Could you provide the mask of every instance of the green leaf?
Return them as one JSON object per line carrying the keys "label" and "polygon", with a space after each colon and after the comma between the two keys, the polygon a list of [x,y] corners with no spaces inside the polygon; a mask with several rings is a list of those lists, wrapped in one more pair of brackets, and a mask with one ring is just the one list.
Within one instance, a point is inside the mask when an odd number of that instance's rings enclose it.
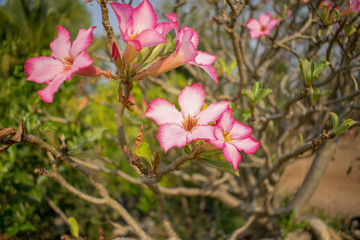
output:
{"label": "green leaf", "polygon": [[53,146],[57,149],[60,149],[60,144],[59,137],[56,131],[52,129],[47,129],[45,130],[39,129],[41,132],[45,137],[49,144]]}
{"label": "green leaf", "polygon": [[242,89],[242,93],[248,100],[252,105],[254,102],[254,96],[252,92],[250,90]]}
{"label": "green leaf", "polygon": [[304,143],[303,135],[300,133],[299,132],[299,136],[301,145],[305,144]]}
{"label": "green leaf", "polygon": [[346,130],[356,123],[357,122],[351,119],[349,119],[345,121],[339,126],[341,127],[338,127],[336,131],[334,131],[336,135],[344,133]]}
{"label": "green leaf", "polygon": [[148,56],[148,57],[145,61],[143,64],[147,64],[154,60],[154,58],[158,56],[161,51],[165,46],[166,44],[164,43],[162,44],[158,44],[152,51],[149,56],[147,55],[146,57]]}
{"label": "green leaf", "polygon": [[357,31],[356,30],[356,29],[352,23],[350,25],[349,23],[346,27],[345,25],[344,31],[345,29],[345,34],[348,36],[350,36]]}
{"label": "green leaf", "polygon": [[262,85],[261,82],[257,81],[256,81],[253,88],[253,95],[256,97],[258,94],[259,89],[262,89]]}
{"label": "green leaf", "polygon": [[255,95],[256,100],[256,104],[257,104],[262,100],[268,95],[272,93],[273,91],[270,89],[261,89],[259,93],[258,93],[256,97]]}
{"label": "green leaf", "polygon": [[100,138],[107,129],[108,131],[108,128],[106,127],[101,127],[103,128],[99,128],[92,132],[92,133],[87,139],[87,141],[92,142]]}
{"label": "green leaf", "polygon": [[330,112],[330,116],[332,121],[333,131],[336,132],[336,130],[339,124],[339,119],[336,113],[332,112]]}
{"label": "green leaf", "polygon": [[353,168],[352,164],[351,167],[350,165],[346,173],[348,175],[350,175],[353,169]]}
{"label": "green leaf", "polygon": [[148,143],[142,142],[138,147],[136,151],[136,155],[139,157],[141,157],[145,158],[151,167],[152,169],[151,154],[151,149]]}
{"label": "green leaf", "polygon": [[341,17],[340,19],[340,14],[338,10],[338,9],[333,10],[335,11],[337,18],[338,21],[340,21]]}
{"label": "green leaf", "polygon": [[27,223],[22,225],[21,225],[19,229],[21,231],[36,231],[36,229],[31,223]]}
{"label": "green leaf", "polygon": [[233,174],[239,176],[239,174],[233,167],[230,163],[218,160],[207,159],[205,158],[200,158],[199,161],[205,165],[209,167],[214,168],[219,170],[228,172]]}
{"label": "green leaf", "polygon": [[68,220],[70,224],[70,231],[73,237],[74,236],[78,238],[79,236],[79,229],[78,224],[75,218],[73,217],[69,217]]}

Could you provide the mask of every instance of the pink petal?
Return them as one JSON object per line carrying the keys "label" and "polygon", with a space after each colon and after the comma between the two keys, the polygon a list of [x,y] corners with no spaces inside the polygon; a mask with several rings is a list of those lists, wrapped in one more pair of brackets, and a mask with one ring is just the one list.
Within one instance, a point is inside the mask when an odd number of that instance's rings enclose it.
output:
{"label": "pink petal", "polygon": [[199,66],[201,68],[217,83],[218,83],[217,76],[217,74],[214,68],[215,67],[213,67],[210,65],[205,65],[191,64],[194,65]]}
{"label": "pink petal", "polygon": [[[195,116],[200,112],[205,100],[205,92],[202,86],[196,83],[194,83],[190,86],[186,86],[181,92],[178,97],[178,102],[181,109],[181,112],[183,116],[183,118],[185,118],[189,115],[191,116]],[[203,125],[205,124],[201,124],[199,125]]]}
{"label": "pink petal", "polygon": [[231,144],[233,144],[239,151],[243,151],[248,154],[252,154],[256,152],[259,146],[259,142],[255,140],[251,137],[248,137],[248,138],[241,140],[232,141]]}
{"label": "pink petal", "polygon": [[157,16],[151,4],[148,0],[144,0],[138,7],[134,9],[133,14],[134,33],[139,33],[147,29],[154,29],[156,25],[157,21]]}
{"label": "pink petal", "polygon": [[230,132],[234,125],[235,121],[233,117],[233,110],[229,108],[223,113],[221,118],[218,122],[218,123],[216,124],[222,128],[224,133],[226,133]]}
{"label": "pink petal", "polygon": [[97,26],[93,26],[88,29],[80,29],[77,36],[72,45],[70,52],[71,56],[72,56],[75,58],[82,52],[86,50],[87,47],[89,47],[93,40],[93,36],[92,32],[96,27]]}
{"label": "pink petal", "polygon": [[[139,41],[135,39],[136,40],[129,40],[129,38],[124,38],[126,37],[122,38],[129,44],[132,45],[137,52],[141,50],[142,48],[142,47]],[[126,62],[125,58],[124,60],[125,57],[123,56],[123,61]],[[127,63],[129,63],[128,61]],[[124,54],[125,56],[125,53]]]}
{"label": "pink petal", "polygon": [[259,17],[259,21],[260,25],[265,26],[267,26],[269,23],[272,17],[270,13],[265,13],[267,14],[262,15]]}
{"label": "pink petal", "polygon": [[183,121],[183,117],[181,113],[176,109],[175,105],[171,104],[167,101],[163,99],[159,98],[158,98],[151,101],[145,113],[145,116],[152,119],[153,120],[159,125],[170,123],[179,123],[179,124]]}
{"label": "pink petal", "polygon": [[224,131],[220,126],[216,125],[214,125],[215,129],[215,136],[217,139],[212,141],[208,141],[212,144],[216,147],[216,148],[221,149],[224,147],[225,141],[225,140],[223,135]]}
{"label": "pink petal", "polygon": [[127,4],[115,3],[111,2],[113,3],[109,3],[115,13],[116,16],[119,22],[119,24],[120,30],[123,35],[128,31],[129,26],[133,26],[133,8]]}
{"label": "pink petal", "polygon": [[169,13],[171,14],[167,14],[166,16],[169,20],[171,22],[177,22],[177,14],[175,13]]}
{"label": "pink petal", "polygon": [[250,35],[251,38],[256,38],[261,37],[264,33],[260,31],[256,30],[250,30],[249,34],[250,32]]}
{"label": "pink petal", "polygon": [[215,104],[215,103],[212,104],[202,111],[197,115],[198,123],[200,125],[206,125],[210,123],[211,122],[217,121],[221,116],[229,107],[229,101],[220,101],[220,102]]}
{"label": "pink petal", "polygon": [[147,47],[152,47],[162,43],[164,43],[166,42],[165,38],[161,34],[156,31],[152,29],[148,29],[141,32],[136,38],[136,40],[138,40],[141,46],[142,47],[139,49],[138,49],[134,46],[137,51],[139,51],[142,49],[141,48]]}
{"label": "pink petal", "polygon": [[53,97],[54,93],[56,93],[61,85],[66,80],[66,75],[58,75],[52,80],[54,81],[49,82],[47,86],[42,90],[38,91],[38,95],[40,96],[42,100],[46,102],[51,103],[53,102]]}
{"label": "pink petal", "polygon": [[239,140],[244,139],[250,136],[252,132],[252,131],[251,127],[244,125],[241,123],[237,121],[235,121],[233,126],[230,132],[230,137],[233,139]]}
{"label": "pink petal", "polygon": [[54,59],[50,57],[35,57],[28,59],[25,63],[24,70],[28,76],[27,80],[36,82],[37,83],[43,83],[51,81],[56,75],[60,74],[63,70],[64,65],[63,64],[60,60]]}
{"label": "pink petal", "polygon": [[170,124],[164,124],[159,127],[158,136],[159,141],[160,145],[164,150],[166,152],[171,148],[176,146],[177,147],[182,147],[188,144],[187,139],[186,140],[187,133],[181,126],[177,124],[173,124],[169,123]]}
{"label": "pink petal", "polygon": [[204,65],[209,65],[213,64],[217,57],[211,54],[205,52],[199,51],[196,52],[198,53],[195,59],[195,61],[197,64]]}
{"label": "pink petal", "polygon": [[273,21],[272,19],[266,27],[265,33],[268,35],[269,35],[271,30],[276,26],[279,21],[279,19],[273,19]]}
{"label": "pink petal", "polygon": [[215,131],[215,130],[214,126],[198,126],[190,132],[187,136],[187,143],[189,143],[195,140],[205,140],[209,141],[216,140]]}
{"label": "pink petal", "polygon": [[156,31],[161,34],[164,35],[170,31],[174,28],[176,28],[177,25],[178,27],[178,23],[176,22],[169,22],[171,23],[164,22],[160,22],[162,23],[158,23],[155,28]]}
{"label": "pink petal", "polygon": [[199,41],[199,39],[198,35],[196,31],[189,27],[185,27],[181,29],[178,36],[179,39],[189,38],[191,43],[192,43],[195,48],[196,49],[198,45]]}
{"label": "pink petal", "polygon": [[198,53],[196,49],[196,46],[194,46],[191,40],[193,36],[192,28],[191,30],[184,31],[184,27],[180,32],[179,34],[179,38],[177,42],[176,51],[176,53],[184,57],[184,63],[186,63],[190,61],[194,61]]}
{"label": "pink petal", "polygon": [[223,150],[223,154],[225,158],[228,162],[232,163],[233,166],[236,171],[238,168],[238,166],[241,160],[241,155],[239,151],[231,144],[225,143]]}
{"label": "pink petal", "polygon": [[93,62],[93,58],[92,60],[86,52],[82,52],[79,56],[76,57],[72,65],[71,72],[72,73],[74,73],[84,68],[89,67]]}
{"label": "pink petal", "polygon": [[71,46],[70,35],[68,31],[64,28],[62,26],[58,26],[57,28],[58,32],[58,36],[54,41],[50,43],[50,47],[52,51],[51,57],[59,59],[61,59],[64,57],[68,57],[70,52]]}
{"label": "pink petal", "polygon": [[250,30],[260,30],[261,26],[258,20],[254,19],[255,18],[251,18],[246,25],[246,27]]}

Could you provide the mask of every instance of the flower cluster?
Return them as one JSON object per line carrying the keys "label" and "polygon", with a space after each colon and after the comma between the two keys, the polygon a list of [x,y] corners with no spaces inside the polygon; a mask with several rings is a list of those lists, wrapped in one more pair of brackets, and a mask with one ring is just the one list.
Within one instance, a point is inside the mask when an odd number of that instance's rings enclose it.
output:
{"label": "flower cluster", "polygon": [[[157,16],[151,4],[148,0],[144,0],[140,5],[134,8],[126,4],[114,3],[109,4],[114,11],[118,20],[120,30],[122,34],[122,39],[125,43],[126,47],[122,55],[116,42],[112,42],[112,58],[117,68],[118,76],[114,76],[110,73],[92,65],[93,61],[85,51],[89,46],[93,40],[92,30],[96,27],[94,26],[86,30],[82,28],[72,45],[70,41],[70,36],[67,30],[61,26],[58,26],[58,36],[50,45],[52,52],[51,57],[37,57],[29,59],[25,64],[25,71],[28,75],[27,80],[47,84],[46,88],[38,92],[43,101],[53,103],[53,97],[64,81],[71,79],[73,75],[92,76],[103,76],[109,78],[120,78],[127,81],[138,81],[147,76],[155,76],[168,71],[185,64],[189,64],[198,66],[205,70],[216,83],[217,81],[217,75],[212,65],[216,59],[216,56],[203,52],[197,50],[199,39],[197,33],[189,27],[185,27],[180,30],[177,20],[177,16],[174,12],[166,16],[170,22],[158,22]],[[176,44],[176,48],[171,47],[173,41],[166,41],[166,34],[172,30],[175,30]],[[168,44],[170,47],[164,47]]]}
{"label": "flower cluster", "polygon": [[[158,98],[151,101],[146,111],[145,116],[150,118],[156,122],[159,126],[158,137],[160,145],[166,153],[171,147],[182,147],[196,140],[204,140],[210,143],[219,149],[223,149],[223,154],[226,160],[231,163],[236,171],[241,158],[240,151],[250,154],[254,153],[258,149],[259,143],[250,136],[252,132],[251,128],[240,123],[233,118],[232,110],[229,107],[229,102],[225,101],[210,105],[204,109],[205,95],[205,91],[201,85],[195,83],[190,86],[186,86],[181,92],[178,97],[178,101],[181,111],[178,111],[175,105],[171,104],[166,100]],[[209,124],[216,122],[213,126]]]}
{"label": "flower cluster", "polygon": [[[119,3],[109,3],[114,11],[119,22],[119,27],[124,41],[128,43],[121,60],[117,47],[113,45],[113,57],[118,61],[122,60],[123,66],[117,67],[124,70],[130,68],[130,73],[134,80],[140,80],[146,76],[156,76],[160,74],[171,70],[185,64],[189,64],[198,66],[205,70],[216,83],[217,81],[217,75],[212,65],[216,59],[216,56],[203,52],[197,50],[199,39],[198,35],[193,29],[186,27],[179,30],[177,16],[174,12],[166,15],[169,21],[157,23],[157,16],[151,4],[148,0],[144,0],[139,6],[134,9],[128,5]],[[148,57],[158,47],[163,47],[166,42],[165,35],[172,30],[175,30],[176,44],[176,49],[166,52],[162,55],[152,56],[152,59],[146,59],[146,67],[138,64],[144,62],[142,58],[138,56],[142,50],[147,53]],[[147,70],[142,72],[142,68]]]}

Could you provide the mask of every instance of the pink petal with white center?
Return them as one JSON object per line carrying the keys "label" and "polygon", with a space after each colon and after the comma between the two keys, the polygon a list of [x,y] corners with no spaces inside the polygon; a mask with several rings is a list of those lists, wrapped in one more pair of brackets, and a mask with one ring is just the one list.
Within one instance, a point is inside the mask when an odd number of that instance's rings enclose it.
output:
{"label": "pink petal with white center", "polygon": [[208,141],[216,147],[216,148],[221,149],[224,147],[225,141],[224,137],[223,135],[224,131],[220,126],[216,125],[214,125],[215,129],[215,134],[216,140],[210,141]]}
{"label": "pink petal with white center", "polygon": [[64,65],[63,64],[60,60],[54,59],[50,57],[36,57],[28,59],[25,63],[24,70],[25,72],[28,76],[26,80],[33,81],[37,83],[43,83],[51,81],[56,75],[60,74],[63,70]]}
{"label": "pink petal with white center", "polygon": [[183,122],[183,117],[181,113],[176,109],[175,105],[174,105],[163,99],[159,98],[158,98],[151,101],[145,113],[145,116],[152,119],[153,120],[159,125],[170,123],[176,123],[181,124],[182,120]]}
{"label": "pink petal with white center", "polygon": [[187,134],[187,143],[189,143],[195,140],[204,140],[209,141],[216,140],[215,131],[215,130],[214,126],[196,126],[191,132]]}
{"label": "pink petal with white center", "polygon": [[234,125],[235,121],[233,117],[233,110],[229,108],[229,109],[224,112],[221,118],[216,124],[222,128],[224,133],[226,133],[230,132]]}
{"label": "pink petal with white center", "polygon": [[[183,62],[186,63],[191,61],[195,61],[195,59],[198,53],[196,49],[196,46],[194,46],[191,40],[192,36],[193,38],[192,31],[190,30],[186,31],[180,31],[180,33],[182,33],[177,42],[176,51],[177,54],[183,56],[184,58]],[[181,29],[182,30],[185,28]]]}
{"label": "pink petal with white center", "polygon": [[229,101],[220,101],[220,102],[215,104],[215,103],[212,104],[202,111],[197,115],[198,123],[200,125],[206,125],[210,123],[211,122],[217,121],[222,115],[229,107]]}
{"label": "pink petal with white center", "polygon": [[223,154],[225,158],[228,162],[232,163],[233,166],[236,171],[238,168],[238,166],[241,160],[241,155],[239,151],[232,145],[227,143],[225,143],[223,150]]}
{"label": "pink petal with white center", "polygon": [[251,137],[248,137],[248,138],[241,140],[236,140],[231,142],[239,151],[243,151],[248,154],[252,154],[256,152],[259,146],[259,142],[255,140]]}
{"label": "pink petal with white center", "polygon": [[52,51],[51,57],[59,59],[69,56],[70,51],[71,47],[70,35],[68,31],[64,28],[62,26],[58,26],[57,28],[58,32],[58,36],[54,41],[50,43],[50,47]]}
{"label": "pink petal with white center", "polygon": [[66,80],[66,75],[58,75],[52,80],[54,81],[49,82],[47,86],[42,90],[38,91],[38,95],[40,96],[42,100],[46,102],[51,103],[53,102],[53,97],[54,93],[56,93],[61,85]]}
{"label": "pink petal with white center", "polygon": [[246,27],[250,30],[260,30],[261,26],[258,20],[254,19],[255,18],[251,18],[246,25]]}
{"label": "pink petal with white center", "polygon": [[76,57],[72,65],[70,73],[74,73],[84,68],[88,67],[92,64],[94,60],[90,58],[88,54],[86,52],[82,52],[79,56]]}
{"label": "pink petal with white center", "polygon": [[244,139],[250,136],[252,132],[252,128],[248,126],[244,125],[241,123],[237,121],[235,121],[233,126],[230,132],[230,137],[233,139],[239,140]]}
{"label": "pink petal with white center", "polygon": [[177,124],[173,124],[169,123],[171,124],[164,124],[159,127],[158,136],[159,141],[160,145],[164,150],[166,153],[170,148],[175,147],[182,147],[188,144],[186,136],[187,136],[187,132],[180,126]]}
{"label": "pink petal with white center", "polygon": [[267,26],[269,23],[272,17],[270,13],[265,13],[267,14],[262,15],[259,17],[259,21],[260,25],[265,26]]}
{"label": "pink petal with white center", "polygon": [[70,51],[70,55],[75,58],[82,52],[86,50],[86,48],[90,46],[93,40],[93,36],[92,32],[96,27],[97,26],[93,26],[88,29],[80,29],[76,38],[73,43]]}
{"label": "pink petal with white center", "polygon": [[146,47],[152,47],[162,43],[165,43],[166,41],[163,35],[152,29],[148,29],[141,32],[136,38],[137,41],[139,41],[141,48],[139,49],[138,49],[134,46],[137,51],[139,51],[143,48]]}
{"label": "pink petal with white center", "polygon": [[133,19],[134,33],[139,33],[147,29],[154,29],[156,25],[157,21],[157,16],[151,4],[148,0],[144,0],[138,7],[134,9],[133,14]]}
{"label": "pink petal with white center", "polygon": [[123,35],[127,32],[128,28],[128,27],[133,25],[133,17],[132,19],[133,12],[133,8],[130,6],[126,4],[116,3],[109,3],[113,10],[114,11],[119,23],[120,30]]}
{"label": "pink petal with white center", "polygon": [[[196,83],[194,83],[190,86],[186,86],[181,92],[178,97],[178,101],[184,120],[188,115],[192,116],[195,116],[200,112],[205,100],[205,92],[202,86]],[[201,124],[199,125],[203,125],[205,124]]]}

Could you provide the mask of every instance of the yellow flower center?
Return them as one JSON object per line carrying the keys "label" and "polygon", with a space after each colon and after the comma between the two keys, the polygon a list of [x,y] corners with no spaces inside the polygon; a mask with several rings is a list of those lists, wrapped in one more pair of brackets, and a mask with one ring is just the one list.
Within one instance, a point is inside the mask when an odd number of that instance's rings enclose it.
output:
{"label": "yellow flower center", "polygon": [[223,135],[226,143],[227,142],[232,140],[232,138],[230,136],[230,132],[225,133]]}
{"label": "yellow flower center", "polygon": [[187,131],[191,131],[196,125],[197,127],[197,123],[199,121],[195,118],[189,115],[188,115],[186,119],[182,122],[183,128]]}

